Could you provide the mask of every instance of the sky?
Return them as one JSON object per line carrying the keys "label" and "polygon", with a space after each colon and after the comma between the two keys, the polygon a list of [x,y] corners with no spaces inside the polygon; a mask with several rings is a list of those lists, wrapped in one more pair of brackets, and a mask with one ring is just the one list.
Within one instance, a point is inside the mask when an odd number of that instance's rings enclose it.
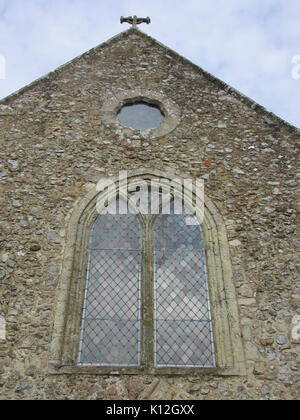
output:
{"label": "sky", "polygon": [[70,60],[121,32],[129,28],[129,24],[120,25],[120,16],[128,16],[151,17],[151,24],[138,27],[143,31],[257,102],[286,121],[300,128],[300,0],[111,0],[0,0],[0,99],[5,97]]}

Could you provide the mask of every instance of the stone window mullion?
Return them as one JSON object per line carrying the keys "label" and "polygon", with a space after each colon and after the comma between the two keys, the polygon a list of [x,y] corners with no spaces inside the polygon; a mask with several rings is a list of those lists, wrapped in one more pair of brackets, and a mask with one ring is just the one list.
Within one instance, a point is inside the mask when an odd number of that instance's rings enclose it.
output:
{"label": "stone window mullion", "polygon": [[153,224],[151,216],[143,215],[143,233],[142,256],[142,282],[141,289],[142,287],[141,306],[141,328],[142,332],[141,337],[141,365],[146,371],[154,367],[154,295],[153,266],[154,262],[153,253]]}

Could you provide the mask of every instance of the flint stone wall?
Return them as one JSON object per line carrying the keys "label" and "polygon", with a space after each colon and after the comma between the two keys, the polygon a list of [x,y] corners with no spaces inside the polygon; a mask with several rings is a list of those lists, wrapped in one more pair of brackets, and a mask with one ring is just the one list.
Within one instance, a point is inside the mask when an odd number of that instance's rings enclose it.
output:
{"label": "flint stone wall", "polygon": [[[297,218],[299,214],[299,131],[139,31],[131,29],[0,102],[0,189],[0,314],[1,320],[0,355],[0,399],[148,399],[299,399],[300,374],[299,335],[296,330],[300,312],[299,259],[299,238]],[[218,208],[225,221],[235,274],[241,326],[247,363],[247,376],[222,378],[209,376],[199,378],[134,376],[130,377],[88,376],[53,376],[48,373],[49,348],[52,334],[56,293],[59,282],[66,228],[73,207],[102,176],[116,176],[119,170],[150,168],[194,178],[205,178],[205,192]],[[125,93],[143,97],[146,93],[176,105],[176,123],[161,137],[124,129],[105,115],[105,105],[113,103]]]}

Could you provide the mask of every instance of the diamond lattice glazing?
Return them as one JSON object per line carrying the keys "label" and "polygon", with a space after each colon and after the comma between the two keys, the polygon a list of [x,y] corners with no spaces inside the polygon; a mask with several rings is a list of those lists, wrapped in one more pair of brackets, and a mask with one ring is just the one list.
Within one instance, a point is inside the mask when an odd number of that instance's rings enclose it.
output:
{"label": "diamond lattice glazing", "polygon": [[154,229],[155,291],[155,365],[160,366],[208,367],[215,367],[213,340],[206,269],[206,263],[203,234],[200,225],[188,225],[187,220],[190,216],[185,214],[181,215],[160,215],[157,219]]}
{"label": "diamond lattice glazing", "polygon": [[139,364],[140,350],[140,277],[141,255],[141,239],[139,221],[135,215],[106,215],[99,215],[94,224],[91,235],[89,254],[89,263],[83,313],[79,358],[79,364],[117,365],[123,365],[127,366]]}

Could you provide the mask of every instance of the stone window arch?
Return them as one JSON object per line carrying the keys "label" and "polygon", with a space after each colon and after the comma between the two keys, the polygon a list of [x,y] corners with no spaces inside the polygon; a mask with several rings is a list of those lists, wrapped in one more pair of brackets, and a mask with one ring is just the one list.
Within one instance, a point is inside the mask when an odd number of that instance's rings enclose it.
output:
{"label": "stone window arch", "polygon": [[[207,373],[229,375],[238,375],[245,374],[245,364],[234,285],[227,239],[224,224],[215,206],[205,196],[203,218],[200,225],[195,223],[194,232],[202,237],[202,243],[206,249],[201,258],[190,248],[188,258],[195,258],[193,278],[203,265],[207,286],[203,283],[203,292],[199,298],[204,299],[206,291],[210,298],[206,300],[207,309],[200,315],[205,323],[206,339],[199,340],[201,329],[193,337],[196,344],[206,343],[206,357],[201,359],[201,350],[197,359],[196,352],[190,351],[190,358],[176,352],[176,347],[182,345],[183,336],[169,334],[167,341],[163,342],[163,335],[175,329],[182,332],[184,322],[195,328],[201,320],[192,306],[193,317],[189,318],[186,311],[184,319],[178,321],[181,315],[171,301],[169,306],[164,305],[163,297],[156,295],[162,291],[157,284],[167,277],[174,279],[172,269],[179,271],[172,262],[176,257],[176,249],[161,246],[161,242],[169,240],[160,233],[167,228],[168,223],[182,223],[185,216],[175,214],[174,207],[183,185],[181,180],[157,171],[136,171],[127,174],[127,180],[130,187],[125,191],[119,178],[112,181],[116,186],[118,200],[124,203],[128,202],[131,209],[131,219],[139,220],[142,246],[140,263],[141,271],[140,281],[136,270],[136,297],[141,292],[140,320],[141,330],[136,333],[136,342],[141,344],[134,359],[115,365],[115,360],[110,364],[105,360],[98,364],[96,358],[89,364],[83,356],[84,312],[87,300],[87,287],[86,276],[88,269],[90,236],[106,206],[110,206],[110,198],[106,183],[100,184],[88,193],[75,208],[70,219],[59,288],[51,349],[50,372],[54,374],[73,373],[126,374],[189,374],[194,375]],[[148,215],[144,208],[151,205],[141,197],[138,204],[130,198],[130,193],[138,191],[143,182],[147,186],[152,181],[157,187],[158,195],[162,193],[164,186],[172,184],[173,221],[160,214],[165,204],[162,197],[159,202],[160,209],[156,215]],[[152,314],[161,314],[176,311],[175,319],[164,319],[151,315],[149,324],[149,307]],[[153,293],[153,289],[149,291],[149,284],[155,291],[154,300],[147,306],[147,298]],[[165,295],[169,298],[171,294],[178,302],[185,298],[168,291]],[[195,201],[195,193],[190,190],[190,205]],[[172,268],[166,267],[165,261],[169,258]],[[140,306],[135,302],[137,313]],[[200,211],[196,210],[196,215],[200,216]],[[141,280],[140,290],[138,284]],[[186,303],[191,304],[187,298]]]}

